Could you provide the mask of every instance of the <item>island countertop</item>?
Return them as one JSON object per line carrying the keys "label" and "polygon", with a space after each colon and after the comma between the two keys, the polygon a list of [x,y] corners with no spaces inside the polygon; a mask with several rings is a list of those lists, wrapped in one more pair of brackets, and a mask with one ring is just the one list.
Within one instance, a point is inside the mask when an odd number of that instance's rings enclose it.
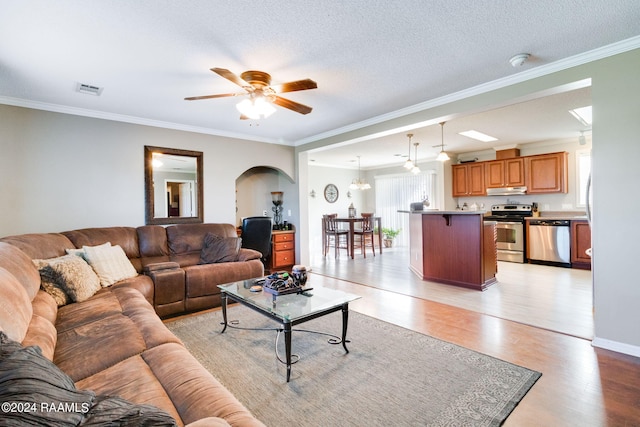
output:
{"label": "island countertop", "polygon": [[398,212],[403,213],[417,214],[428,215],[484,215],[488,213],[486,210],[478,210],[474,211],[470,210],[426,210],[418,211],[402,210],[398,210]]}

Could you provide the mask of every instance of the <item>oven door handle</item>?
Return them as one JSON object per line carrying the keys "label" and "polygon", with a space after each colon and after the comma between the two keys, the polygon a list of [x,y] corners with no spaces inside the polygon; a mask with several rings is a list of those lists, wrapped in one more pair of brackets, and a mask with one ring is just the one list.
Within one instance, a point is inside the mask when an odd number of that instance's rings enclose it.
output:
{"label": "oven door handle", "polygon": [[496,226],[499,227],[502,225],[523,225],[523,223],[519,222],[506,222],[498,221],[500,222],[496,222]]}

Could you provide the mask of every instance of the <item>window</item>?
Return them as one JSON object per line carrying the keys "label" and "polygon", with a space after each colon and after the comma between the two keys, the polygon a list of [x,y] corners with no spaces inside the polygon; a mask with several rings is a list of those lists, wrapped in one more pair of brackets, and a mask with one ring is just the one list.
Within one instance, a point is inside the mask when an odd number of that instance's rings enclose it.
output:
{"label": "window", "polygon": [[577,200],[576,205],[579,207],[586,207],[587,199],[587,184],[591,171],[591,150],[578,150],[576,153],[576,181],[578,190],[577,195]]}
{"label": "window", "polygon": [[427,197],[431,204],[429,208],[439,208],[435,204],[437,199],[436,190],[437,174],[431,170],[414,175],[410,174],[375,176],[375,187],[376,215],[380,216],[383,228],[401,229],[401,233],[395,238],[395,246],[406,246],[409,242],[409,215],[405,213],[398,213],[399,210],[409,211],[411,202],[422,202]]}

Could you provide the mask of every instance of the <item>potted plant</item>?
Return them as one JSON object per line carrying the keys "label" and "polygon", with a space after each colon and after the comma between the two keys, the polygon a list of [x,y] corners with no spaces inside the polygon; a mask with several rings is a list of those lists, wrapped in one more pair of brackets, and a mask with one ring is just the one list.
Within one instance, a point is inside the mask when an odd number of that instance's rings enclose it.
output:
{"label": "potted plant", "polygon": [[394,238],[400,233],[401,229],[382,228],[383,239],[384,241],[384,246],[388,248],[392,247]]}

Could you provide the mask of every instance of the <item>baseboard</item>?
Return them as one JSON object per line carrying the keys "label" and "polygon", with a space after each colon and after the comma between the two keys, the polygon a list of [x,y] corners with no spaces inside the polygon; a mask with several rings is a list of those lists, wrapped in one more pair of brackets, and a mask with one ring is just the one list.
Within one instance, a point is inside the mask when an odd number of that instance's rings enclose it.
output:
{"label": "baseboard", "polygon": [[633,356],[640,357],[640,346],[636,346],[610,340],[595,337],[592,341],[592,346],[609,350]]}

